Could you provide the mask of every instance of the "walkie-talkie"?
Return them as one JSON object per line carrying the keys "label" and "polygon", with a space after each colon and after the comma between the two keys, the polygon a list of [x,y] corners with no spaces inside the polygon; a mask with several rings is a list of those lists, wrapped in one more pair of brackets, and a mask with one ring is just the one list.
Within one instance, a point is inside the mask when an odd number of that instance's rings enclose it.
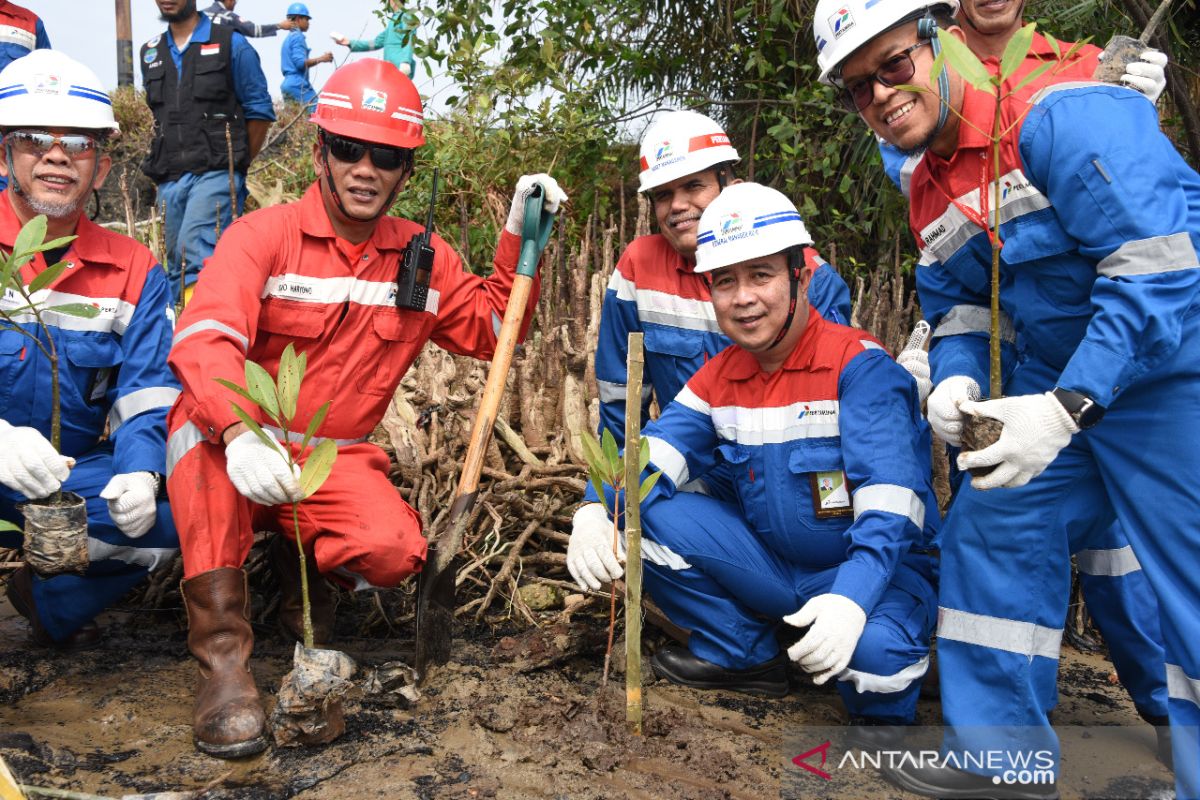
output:
{"label": "walkie-talkie", "polygon": [[427,302],[434,260],[435,250],[430,246],[438,186],[438,171],[435,167],[433,172],[431,196],[425,230],[414,235],[404,250],[397,277],[396,305],[398,309],[425,310]]}

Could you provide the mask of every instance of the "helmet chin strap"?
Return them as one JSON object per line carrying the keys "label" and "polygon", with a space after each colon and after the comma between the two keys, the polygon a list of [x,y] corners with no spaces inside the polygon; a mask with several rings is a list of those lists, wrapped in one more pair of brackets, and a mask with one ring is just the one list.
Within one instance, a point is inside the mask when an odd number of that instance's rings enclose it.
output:
{"label": "helmet chin strap", "polygon": [[[349,219],[359,222],[373,222],[385,214],[389,210],[397,195],[404,176],[397,179],[386,201],[376,213],[367,217],[357,216],[349,212],[343,203],[333,178],[329,165],[330,156],[327,142],[323,131],[319,133],[322,156],[323,170],[328,188],[340,212]],[[363,157],[370,157],[368,154]]]}
{"label": "helmet chin strap", "polygon": [[790,291],[789,307],[788,312],[779,332],[772,343],[765,350],[772,349],[781,343],[787,334],[794,319],[798,301],[798,289],[802,275],[803,263],[802,247],[790,247],[787,252],[787,264],[789,277]]}
{"label": "helmet chin strap", "polygon": [[[939,99],[939,113],[936,125],[930,136],[931,141],[942,130],[948,118],[950,101],[948,69],[944,63],[937,79]],[[935,19],[927,12],[924,17],[918,20],[918,37],[930,40],[932,52],[935,59],[943,52],[938,37],[938,29]]]}

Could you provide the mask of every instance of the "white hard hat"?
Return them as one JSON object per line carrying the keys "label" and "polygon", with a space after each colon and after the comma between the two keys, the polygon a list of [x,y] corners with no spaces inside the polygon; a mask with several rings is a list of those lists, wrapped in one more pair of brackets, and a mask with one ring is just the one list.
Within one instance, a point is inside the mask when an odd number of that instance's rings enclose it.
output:
{"label": "white hard hat", "polygon": [[89,68],[61,52],[47,49],[39,49],[13,61],[0,72],[0,128],[8,129],[24,127],[51,128],[70,128],[119,132],[119,125],[115,120],[111,101],[97,77]]}
{"label": "white hard hat", "polygon": [[941,9],[956,15],[960,0],[819,0],[814,14],[813,31],[818,55],[819,81],[832,85],[837,70],[854,52],[882,33],[907,20],[919,17],[923,12]]}
{"label": "white hard hat", "polygon": [[694,111],[673,111],[664,115],[649,127],[641,142],[640,153],[640,180],[639,191],[647,191],[685,176],[706,170],[719,164],[740,161],[739,155],[724,130],[709,117]]}
{"label": "white hard hat", "polygon": [[780,191],[755,183],[740,183],[728,186],[707,207],[699,219],[695,272],[704,273],[751,259],[777,254],[795,246],[809,245],[813,242],[795,205]]}

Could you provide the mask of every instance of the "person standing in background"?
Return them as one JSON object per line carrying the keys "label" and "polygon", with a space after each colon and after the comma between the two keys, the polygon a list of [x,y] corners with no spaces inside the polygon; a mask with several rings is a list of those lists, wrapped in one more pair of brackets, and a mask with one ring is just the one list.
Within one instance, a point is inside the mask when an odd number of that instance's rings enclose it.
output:
{"label": "person standing in background", "polygon": [[309,27],[311,16],[305,4],[297,2],[291,4],[287,10],[287,20],[295,26],[284,40],[281,52],[281,66],[284,77],[281,90],[284,97],[303,105],[311,105],[315,103],[317,93],[307,78],[309,68],[319,63],[330,63],[334,60],[330,51],[313,58],[309,58],[310,51],[305,34]]}
{"label": "person standing in background", "polygon": [[349,48],[351,52],[363,52],[383,49],[383,58],[396,66],[405,74],[412,78],[415,72],[415,61],[413,43],[413,37],[418,21],[413,14],[404,11],[399,0],[389,0],[390,13],[385,29],[372,39],[358,40],[335,33],[331,35],[335,42]]}

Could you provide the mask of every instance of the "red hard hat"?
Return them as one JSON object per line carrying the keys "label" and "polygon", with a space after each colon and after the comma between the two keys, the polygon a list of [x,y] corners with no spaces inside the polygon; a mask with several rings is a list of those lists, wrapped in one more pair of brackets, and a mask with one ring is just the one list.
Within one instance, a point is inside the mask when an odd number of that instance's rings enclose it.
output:
{"label": "red hard hat", "polygon": [[423,112],[420,96],[411,79],[389,62],[372,58],[364,58],[343,66],[332,74],[319,94],[315,110],[309,120],[328,133],[368,142],[396,147],[413,148],[424,145]]}

